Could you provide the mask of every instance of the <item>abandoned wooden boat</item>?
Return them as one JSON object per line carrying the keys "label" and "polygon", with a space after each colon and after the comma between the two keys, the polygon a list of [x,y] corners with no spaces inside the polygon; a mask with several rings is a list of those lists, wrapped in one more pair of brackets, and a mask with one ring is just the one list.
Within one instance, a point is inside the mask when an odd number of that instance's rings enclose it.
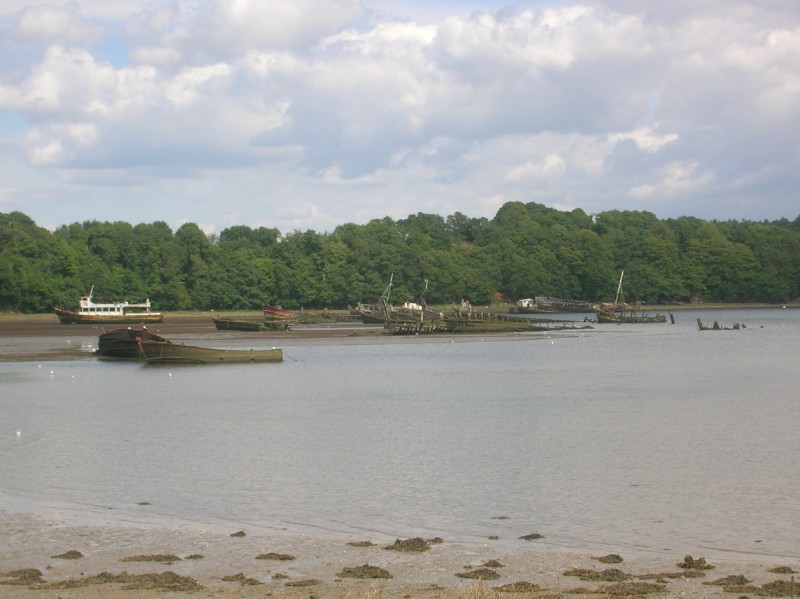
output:
{"label": "abandoned wooden boat", "polygon": [[129,328],[117,329],[100,334],[96,353],[103,358],[128,359],[142,359],[137,340],[137,338],[150,341],[155,341],[169,343],[166,339],[156,334],[151,332],[145,327],[139,329]]}
{"label": "abandoned wooden boat", "polygon": [[617,304],[594,304],[595,315],[598,323],[614,323],[618,324],[629,323],[662,323],[666,322],[666,316],[661,314],[650,315],[635,307],[624,303]]}
{"label": "abandoned wooden boat", "polygon": [[264,323],[260,321],[238,320],[221,317],[211,317],[217,330],[232,330],[252,332],[256,332],[264,330]]}
{"label": "abandoned wooden boat", "polygon": [[360,319],[362,323],[367,324],[383,323],[384,319],[382,314],[375,304],[360,302],[354,307],[350,308],[350,313],[351,315]]}
{"label": "abandoned wooden boat", "polygon": [[509,308],[509,313],[524,314],[551,313],[563,313],[567,312],[582,313],[591,313],[593,309],[591,302],[579,300],[539,296],[531,298],[524,298],[517,301],[515,305]]}
{"label": "abandoned wooden boat", "polygon": [[294,314],[292,312],[285,310],[280,306],[275,306],[264,304],[262,304],[261,308],[266,319],[290,319],[294,318]]}
{"label": "abandoned wooden boat", "polygon": [[[454,333],[486,333],[532,331],[530,319],[513,315],[473,311],[472,307],[466,299],[462,300],[461,305],[453,307],[452,313],[438,312],[427,307],[424,300],[424,290],[419,302],[406,302],[401,306],[392,308],[388,301],[392,286],[392,279],[375,307],[382,316],[385,330],[392,335],[408,335]],[[428,280],[425,280],[425,291],[427,291]]]}
{"label": "abandoned wooden boat", "polygon": [[466,314],[457,314],[449,315],[445,318],[455,325],[454,333],[491,333],[514,332],[528,332],[533,330],[532,321],[527,318],[511,316],[507,314],[477,311],[472,311]]}
{"label": "abandoned wooden boat", "polygon": [[356,307],[350,307],[350,314],[361,319],[362,323],[367,324],[385,323],[388,318],[396,322],[416,322],[421,318],[430,320],[438,316],[436,312],[428,308],[424,299],[424,295],[427,290],[428,280],[425,280],[425,287],[418,302],[408,300],[397,306],[391,304],[389,299],[393,285],[393,273],[391,274],[389,283],[379,299],[376,303],[358,303]]}
{"label": "abandoned wooden boat", "polygon": [[408,320],[395,318],[387,320],[384,324],[385,331],[392,335],[413,335],[443,333],[454,333],[458,331],[459,325],[458,321],[443,319],[435,319],[431,320],[415,319]]}
{"label": "abandoned wooden boat", "polygon": [[619,280],[617,292],[613,303],[595,303],[593,307],[596,317],[598,323],[613,323],[617,324],[642,323],[666,323],[666,316],[660,314],[652,315],[647,314],[639,307],[625,303],[622,298],[622,286],[624,271],[622,271]]}
{"label": "abandoned wooden boat", "polygon": [[281,362],[283,358],[282,349],[277,348],[267,349],[221,349],[200,347],[174,343],[139,339],[137,343],[141,354],[148,364],[211,364]]}
{"label": "abandoned wooden boat", "polygon": [[79,299],[79,306],[77,310],[73,310],[61,307],[55,307],[54,311],[57,315],[61,324],[137,324],[162,322],[163,318],[161,313],[151,311],[151,304],[149,299],[138,303],[122,302],[96,303],[92,302],[93,285],[89,293]]}
{"label": "abandoned wooden boat", "polygon": [[533,320],[524,317],[488,312],[474,311],[467,301],[462,301],[461,308],[456,308],[450,313],[435,312],[428,310],[412,313],[384,312],[384,328],[392,335],[451,333],[483,333],[524,332],[533,330]]}
{"label": "abandoned wooden boat", "polygon": [[533,319],[488,312],[473,312],[468,315],[454,313],[427,320],[420,318],[415,320],[387,319],[384,326],[388,333],[392,335],[399,335],[440,334],[444,333],[455,334],[480,334],[580,330],[593,329],[590,324],[550,319]]}

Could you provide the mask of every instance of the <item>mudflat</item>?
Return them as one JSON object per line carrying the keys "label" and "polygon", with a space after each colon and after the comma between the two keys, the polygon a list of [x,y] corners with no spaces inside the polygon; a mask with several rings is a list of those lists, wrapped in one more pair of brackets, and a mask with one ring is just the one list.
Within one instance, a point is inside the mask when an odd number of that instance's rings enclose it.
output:
{"label": "mudflat", "polygon": [[[170,314],[160,323],[147,325],[148,329],[170,339],[176,338],[188,343],[195,339],[202,339],[201,345],[210,338],[217,339],[255,340],[263,344],[279,345],[293,340],[312,339],[337,339],[380,336],[385,334],[382,326],[330,321],[314,324],[296,324],[285,330],[249,332],[235,331],[217,331],[212,319],[217,313]],[[91,337],[95,338],[104,332],[119,328],[136,327],[139,325],[65,325],[60,323],[55,315],[0,315],[0,361],[41,361],[87,359],[95,358],[91,352],[77,351],[77,347],[69,347],[67,343],[54,343],[51,347],[32,350],[21,348],[17,345],[2,342],[3,338],[47,337],[67,339]],[[234,318],[259,322],[258,317],[247,317],[235,316]]]}
{"label": "mudflat", "polygon": [[[97,334],[105,330],[111,330],[130,326],[135,327],[140,325],[116,325],[112,324],[96,325],[64,325],[60,323],[55,315],[39,314],[35,315],[0,315],[0,336],[72,336]],[[184,313],[167,315],[161,323],[146,325],[152,330],[159,330],[164,334],[190,334],[211,333],[216,331],[212,318],[219,315],[215,313]],[[311,334],[301,327],[291,327],[287,333],[297,336]],[[259,322],[259,318],[235,316],[234,318]],[[314,335],[325,334],[325,332],[313,331]],[[283,331],[277,331],[272,334],[283,333]],[[329,333],[333,333],[336,329],[331,329]],[[258,333],[264,335],[269,332]]]}

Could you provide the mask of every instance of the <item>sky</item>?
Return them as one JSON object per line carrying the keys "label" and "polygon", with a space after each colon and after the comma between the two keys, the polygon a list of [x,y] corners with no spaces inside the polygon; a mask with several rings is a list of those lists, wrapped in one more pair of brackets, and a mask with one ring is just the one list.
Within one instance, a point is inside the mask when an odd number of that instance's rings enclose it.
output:
{"label": "sky", "polygon": [[534,202],[564,211],[646,210],[662,219],[692,216],[707,220],[794,220],[800,213],[800,0],[590,0],[586,1],[370,0],[85,0],[62,2],[2,0],[0,4],[0,212],[22,211],[47,229],[82,221],[167,222],[173,229],[192,221],[210,235],[235,225],[330,233],[339,225],[421,213],[491,218],[507,201]]}

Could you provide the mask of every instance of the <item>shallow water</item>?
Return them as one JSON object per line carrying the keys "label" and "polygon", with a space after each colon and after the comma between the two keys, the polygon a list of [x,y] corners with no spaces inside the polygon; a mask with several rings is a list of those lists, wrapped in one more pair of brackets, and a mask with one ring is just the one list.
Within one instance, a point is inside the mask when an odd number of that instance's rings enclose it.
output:
{"label": "shallow water", "polygon": [[[172,527],[217,526],[228,530],[275,531],[374,539],[433,536],[470,543],[498,535],[500,543],[537,531],[549,547],[593,551],[800,556],[796,534],[800,513],[797,370],[800,341],[800,310],[734,310],[675,313],[676,325],[597,325],[594,330],[548,337],[543,332],[505,337],[352,338],[330,341],[294,340],[284,346],[284,363],[166,368],[95,360],[0,363],[0,508],[8,512],[32,511],[66,520],[152,523]],[[0,338],[1,345],[65,344],[64,338]],[[696,331],[697,315],[707,324],[746,323],[742,331]],[[97,338],[75,338],[68,341],[86,352]]]}

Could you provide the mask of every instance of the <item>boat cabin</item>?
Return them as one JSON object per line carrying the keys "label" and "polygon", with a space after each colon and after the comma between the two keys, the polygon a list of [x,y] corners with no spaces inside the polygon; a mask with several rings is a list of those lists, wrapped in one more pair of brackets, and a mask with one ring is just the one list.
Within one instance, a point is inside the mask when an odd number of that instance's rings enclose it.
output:
{"label": "boat cabin", "polygon": [[84,315],[116,315],[120,316],[132,313],[150,313],[151,305],[149,298],[145,302],[137,303],[123,302],[101,303],[94,303],[92,300],[93,288],[87,296],[80,297],[79,302],[79,314]]}
{"label": "boat cabin", "polygon": [[404,301],[400,308],[410,311],[421,311],[425,308],[421,304],[409,301]]}

